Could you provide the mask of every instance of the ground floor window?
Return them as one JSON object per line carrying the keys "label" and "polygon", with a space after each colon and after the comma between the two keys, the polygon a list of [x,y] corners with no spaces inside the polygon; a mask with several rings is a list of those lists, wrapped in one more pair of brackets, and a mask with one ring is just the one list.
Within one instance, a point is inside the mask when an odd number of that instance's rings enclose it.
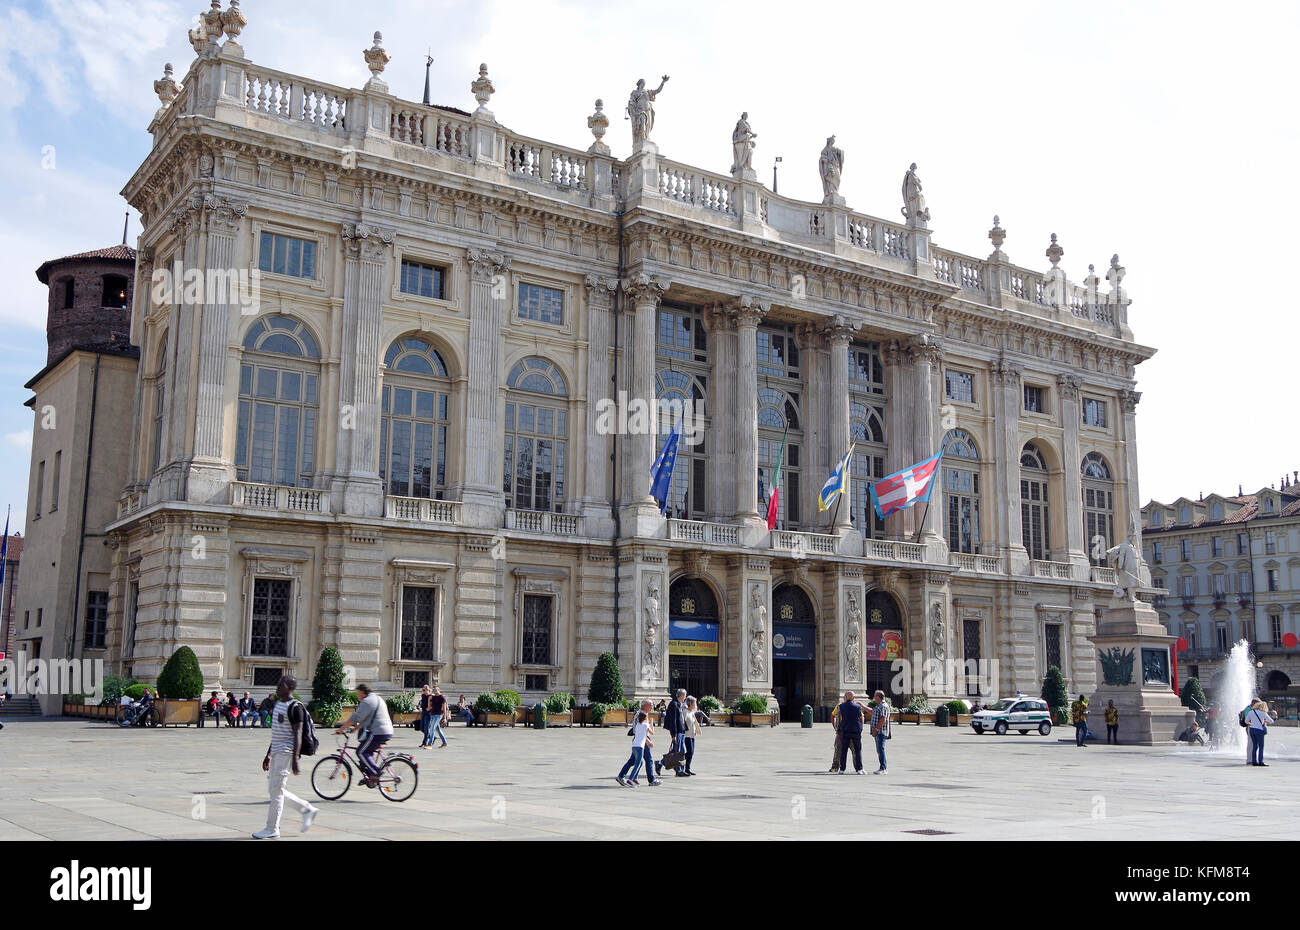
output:
{"label": "ground floor window", "polygon": [[428,670],[405,670],[403,673],[403,688],[409,690],[421,689],[425,686],[431,684],[431,672]]}
{"label": "ground floor window", "polygon": [[545,691],[549,690],[549,676],[544,674],[531,674],[525,676],[525,689],[529,691]]}
{"label": "ground floor window", "polygon": [[253,589],[250,655],[288,656],[290,600],[293,583],[287,579],[255,578]]}
{"label": "ground floor window", "polygon": [[437,587],[402,585],[402,604],[400,656],[401,660],[431,661],[434,657],[434,635],[437,605]]}
{"label": "ground floor window", "polygon": [[284,673],[283,669],[278,667],[255,667],[253,670],[253,679],[252,684],[256,687],[275,687]]}
{"label": "ground floor window", "polygon": [[[548,595],[525,595],[523,599],[523,620],[521,664],[528,665],[551,665],[552,626],[553,622],[554,598]],[[542,678],[546,676],[532,676]]]}
{"label": "ground floor window", "polygon": [[108,605],[108,591],[89,591],[88,595],[85,618],[84,643],[84,649],[106,649],[106,640]]}
{"label": "ground floor window", "polygon": [[1055,667],[1063,670],[1062,663],[1061,635],[1062,631],[1060,624],[1046,624],[1044,629],[1045,659],[1047,668]]}

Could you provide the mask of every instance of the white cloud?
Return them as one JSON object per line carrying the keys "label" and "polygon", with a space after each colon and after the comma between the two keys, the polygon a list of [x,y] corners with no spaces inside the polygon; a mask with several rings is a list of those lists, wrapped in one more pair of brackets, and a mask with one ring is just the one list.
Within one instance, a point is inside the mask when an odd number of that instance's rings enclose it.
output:
{"label": "white cloud", "polygon": [[8,433],[3,437],[7,446],[20,450],[30,452],[32,441],[32,431],[30,429],[21,431]]}

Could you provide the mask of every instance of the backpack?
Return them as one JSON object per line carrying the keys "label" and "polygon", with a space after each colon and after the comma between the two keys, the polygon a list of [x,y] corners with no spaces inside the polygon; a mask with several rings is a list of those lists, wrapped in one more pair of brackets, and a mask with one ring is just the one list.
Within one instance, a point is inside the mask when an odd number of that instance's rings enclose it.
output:
{"label": "backpack", "polygon": [[289,708],[290,720],[293,721],[294,708],[299,708],[300,719],[299,723],[302,729],[300,752],[301,756],[314,756],[319,748],[319,741],[314,732],[314,724],[310,715],[301,701],[294,701]]}
{"label": "backpack", "polygon": [[1239,723],[1241,727],[1245,728],[1249,726],[1248,719],[1247,720],[1248,715],[1252,709],[1251,707],[1247,707],[1239,712]]}

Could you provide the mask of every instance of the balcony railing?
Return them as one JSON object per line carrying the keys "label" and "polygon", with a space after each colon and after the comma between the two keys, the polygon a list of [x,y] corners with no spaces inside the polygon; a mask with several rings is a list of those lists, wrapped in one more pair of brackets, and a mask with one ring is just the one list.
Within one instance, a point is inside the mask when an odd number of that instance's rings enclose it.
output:
{"label": "balcony railing", "polygon": [[458,525],[461,521],[461,503],[457,501],[450,501],[422,498],[415,498],[395,496],[388,496],[385,500],[385,516],[389,518],[414,522],[445,525]]}
{"label": "balcony railing", "polygon": [[583,519],[580,515],[557,513],[546,511],[520,510],[511,509],[506,511],[506,528],[548,535],[572,537],[583,535]]}
{"label": "balcony railing", "polygon": [[739,535],[740,527],[732,524],[676,519],[668,519],[668,539],[682,540],[706,544],[729,545],[739,545]]}
{"label": "balcony railing", "polygon": [[119,499],[117,515],[119,519],[129,515],[139,510],[145,505],[147,499],[146,490],[138,489],[123,494]]}
{"label": "balcony railing", "polygon": [[771,532],[771,548],[799,552],[811,552],[823,554],[835,554],[838,538],[833,535],[777,530]]}
{"label": "balcony railing", "polygon": [[1053,578],[1061,580],[1070,580],[1073,576],[1073,567],[1070,563],[1066,563],[1042,560],[1032,560],[1030,563],[1031,575],[1035,577]]}
{"label": "balcony railing", "polygon": [[877,540],[873,539],[864,541],[864,555],[868,558],[872,559],[921,563],[925,561],[925,545],[889,540]]}
{"label": "balcony railing", "polygon": [[949,556],[950,563],[961,571],[988,574],[998,574],[1004,571],[1001,557],[951,552]]}
{"label": "balcony railing", "polygon": [[1116,585],[1116,573],[1113,568],[1101,566],[1092,566],[1091,571],[1092,582],[1110,585]]}
{"label": "balcony railing", "polygon": [[240,482],[231,482],[231,506],[284,512],[305,513],[329,513],[329,497],[322,490]]}

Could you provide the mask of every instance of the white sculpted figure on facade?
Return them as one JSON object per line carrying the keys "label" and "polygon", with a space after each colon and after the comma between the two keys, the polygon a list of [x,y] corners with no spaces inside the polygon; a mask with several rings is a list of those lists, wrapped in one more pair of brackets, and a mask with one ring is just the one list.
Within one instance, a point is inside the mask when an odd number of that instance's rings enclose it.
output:
{"label": "white sculpted figure on facade", "polygon": [[634,145],[649,141],[654,122],[653,102],[662,90],[669,76],[663,74],[660,86],[653,90],[648,90],[644,79],[638,79],[635,90],[630,94],[626,113],[632,122]]}
{"label": "white sculpted figure on facade", "polygon": [[731,174],[738,178],[743,177],[746,172],[752,172],[752,156],[757,135],[753,133],[747,119],[749,113],[743,112],[734,129],[732,137],[733,151],[733,164],[731,168]]}
{"label": "white sculpted figure on facade", "polygon": [[[1107,555],[1114,567],[1116,574],[1116,583],[1112,594],[1113,600],[1131,604],[1137,602],[1137,591],[1141,583],[1139,575],[1140,567],[1140,557],[1137,548],[1130,538],[1125,538],[1116,546],[1108,550]],[[1135,528],[1130,524],[1130,536],[1136,536]]]}
{"label": "white sculpted figure on facade", "polygon": [[932,651],[932,658],[943,661],[946,655],[946,631],[943,619],[943,609],[941,603],[935,602],[932,606],[932,616],[933,620],[931,633]]}
{"label": "white sculpted figure on facade", "polygon": [[908,219],[920,222],[929,222],[930,214],[925,205],[921,182],[916,172],[917,167],[916,163],[912,163],[905,175],[902,184],[902,194],[905,205],[902,210],[903,216]]}
{"label": "white sculpted figure on facade", "polygon": [[848,606],[846,612],[846,637],[845,641],[846,679],[850,681],[860,681],[861,634],[862,612],[857,603],[856,593],[850,591],[848,595]]}
{"label": "white sculpted figure on facade", "polygon": [[751,590],[751,636],[749,648],[750,654],[750,680],[763,679],[765,672],[764,651],[766,647],[766,625],[767,609],[763,601],[761,585],[755,584]]}
{"label": "white sculpted figure on facade", "polygon": [[844,161],[844,151],[834,145],[835,135],[828,137],[819,159],[819,170],[824,192],[824,203],[833,203],[837,200]]}
{"label": "white sculpted figure on facade", "polygon": [[650,581],[643,604],[646,623],[646,635],[642,675],[646,678],[658,678],[661,670],[660,652],[658,638],[660,610],[659,587],[657,581]]}

